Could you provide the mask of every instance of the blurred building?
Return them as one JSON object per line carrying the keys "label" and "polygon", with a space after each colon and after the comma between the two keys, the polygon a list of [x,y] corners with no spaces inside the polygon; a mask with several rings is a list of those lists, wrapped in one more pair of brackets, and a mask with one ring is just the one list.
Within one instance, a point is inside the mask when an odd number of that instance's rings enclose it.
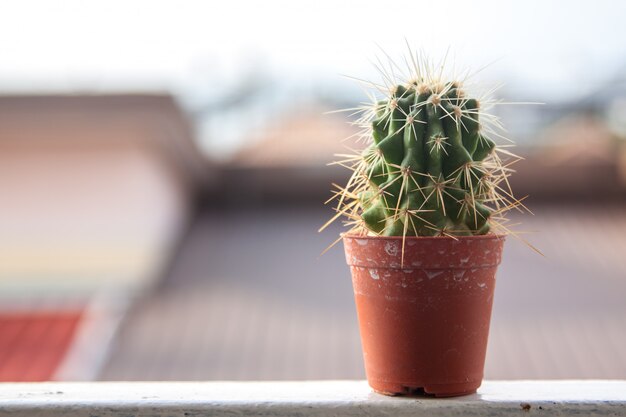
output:
{"label": "blurred building", "polygon": [[155,283],[163,274],[190,219],[197,188],[208,181],[207,165],[196,150],[191,127],[172,98],[166,95],[109,95],[105,96],[26,96],[0,97],[0,284],[0,381],[63,379],[91,379],[95,375],[129,300]]}
{"label": "blurred building", "polygon": [[0,200],[3,206],[0,227],[0,292],[15,291],[49,293],[53,291],[87,291],[118,288],[137,289],[147,285],[160,274],[189,218],[194,188],[206,179],[206,166],[196,150],[190,125],[171,97],[155,95],[112,95],[108,96],[28,96],[0,97]]}

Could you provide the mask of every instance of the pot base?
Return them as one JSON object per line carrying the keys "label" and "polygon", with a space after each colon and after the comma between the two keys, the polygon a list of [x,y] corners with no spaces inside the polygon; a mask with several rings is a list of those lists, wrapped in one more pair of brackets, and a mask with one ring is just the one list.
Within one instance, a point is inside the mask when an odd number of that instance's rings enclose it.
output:
{"label": "pot base", "polygon": [[387,382],[369,380],[369,385],[374,391],[380,394],[390,396],[423,396],[446,397],[454,397],[475,394],[482,382],[472,382],[452,384],[427,384],[423,385],[411,384],[402,384]]}

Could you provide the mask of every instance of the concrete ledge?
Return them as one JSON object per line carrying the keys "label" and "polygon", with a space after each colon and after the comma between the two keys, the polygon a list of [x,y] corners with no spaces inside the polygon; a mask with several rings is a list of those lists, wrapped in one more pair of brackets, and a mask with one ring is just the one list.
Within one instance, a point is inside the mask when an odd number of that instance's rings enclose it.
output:
{"label": "concrete ledge", "polygon": [[198,416],[202,415],[221,416],[247,415],[263,416],[474,416],[571,415],[626,416],[626,381],[486,381],[477,394],[449,399],[417,398],[392,398],[373,393],[364,381],[314,381],[310,382],[187,382],[55,383],[0,383],[0,416]]}

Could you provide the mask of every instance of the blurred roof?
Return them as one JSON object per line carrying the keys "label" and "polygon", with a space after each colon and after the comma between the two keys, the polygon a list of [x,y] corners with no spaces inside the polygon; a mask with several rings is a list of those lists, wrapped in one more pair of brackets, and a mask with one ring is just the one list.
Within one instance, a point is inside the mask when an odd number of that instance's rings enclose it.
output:
{"label": "blurred roof", "polygon": [[542,132],[539,136],[538,144],[542,147],[537,153],[544,163],[551,165],[572,164],[577,166],[595,164],[599,162],[612,163],[615,159],[616,137],[611,131],[604,120],[592,114],[570,114],[560,119]]}
{"label": "blurred roof", "polygon": [[[208,163],[196,146],[191,123],[170,94],[107,94],[105,95],[28,95],[0,96],[0,142],[13,142],[25,147],[34,144],[41,146],[45,143],[56,146],[85,140],[115,144],[129,139],[112,135],[109,128],[122,127],[128,130],[149,131],[150,135],[135,135],[133,140],[141,141],[160,152],[175,168],[195,183],[205,183],[208,179]],[[59,136],[63,132],[61,128],[74,130],[84,126],[96,131],[99,126],[107,127],[107,135],[95,133],[86,137],[73,135]]]}
{"label": "blurred roof", "polygon": [[255,167],[282,167],[305,166],[321,166],[333,160],[336,153],[345,153],[350,149],[362,149],[363,144],[358,144],[355,135],[359,129],[349,124],[343,115],[325,113],[325,109],[314,107],[299,110],[294,109],[284,114],[267,128],[251,138],[250,143],[234,156],[233,161],[236,165]]}

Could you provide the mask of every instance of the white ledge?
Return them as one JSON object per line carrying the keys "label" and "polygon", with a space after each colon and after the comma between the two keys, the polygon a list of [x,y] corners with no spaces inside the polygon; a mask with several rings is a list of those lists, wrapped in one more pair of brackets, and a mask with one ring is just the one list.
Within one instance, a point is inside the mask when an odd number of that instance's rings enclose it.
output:
{"label": "white ledge", "polygon": [[202,415],[221,416],[244,415],[269,416],[375,416],[503,416],[540,415],[579,415],[626,416],[626,381],[492,381],[484,382],[477,394],[449,399],[388,397],[373,393],[365,381],[256,382],[108,382],[86,383],[0,383],[0,416],[136,416],[198,416]]}

